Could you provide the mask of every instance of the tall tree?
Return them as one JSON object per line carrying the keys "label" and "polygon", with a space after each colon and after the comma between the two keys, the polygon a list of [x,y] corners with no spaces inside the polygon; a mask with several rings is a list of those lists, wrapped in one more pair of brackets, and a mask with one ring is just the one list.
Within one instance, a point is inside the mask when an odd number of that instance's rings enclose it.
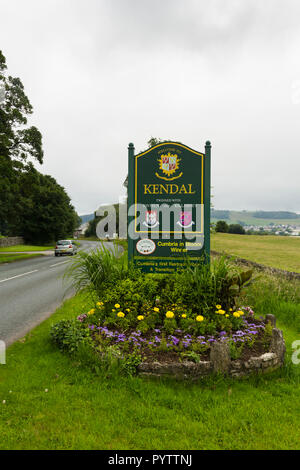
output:
{"label": "tall tree", "polygon": [[19,78],[14,78],[7,74],[6,59],[0,50],[0,85],[1,91],[0,114],[0,156],[12,159],[17,159],[25,162],[29,157],[35,158],[41,164],[43,160],[42,139],[40,131],[35,126],[27,127],[27,116],[33,113],[33,109],[29,100],[24,91],[24,86]]}
{"label": "tall tree", "polygon": [[34,126],[28,126],[28,116],[32,114],[33,110],[20,79],[11,77],[7,73],[6,59],[0,50],[0,233],[11,235],[21,235],[28,241],[41,243],[50,241],[67,236],[72,236],[73,231],[79,224],[78,216],[75,211],[65,190],[50,176],[39,173],[33,166],[33,162],[43,163],[42,137],[40,131]]}
{"label": "tall tree", "polygon": [[27,116],[32,114],[33,110],[28,98],[25,93],[23,84],[19,78],[14,78],[7,74],[6,60],[1,50],[0,52],[0,177],[0,233],[9,233],[9,229],[10,223],[16,219],[15,195],[18,193],[18,174],[23,171],[26,171],[26,166],[29,158],[32,158],[40,163],[43,161],[42,138],[41,134],[35,126],[27,127]]}
{"label": "tall tree", "polygon": [[79,218],[64,188],[58,184],[54,178],[48,175],[44,175],[40,173],[31,165],[26,172],[19,173],[18,180],[18,194],[15,200],[16,212],[15,210],[16,217],[14,223],[11,223],[11,228],[15,234],[22,235],[27,242],[44,243],[52,242],[58,239],[68,237],[72,237],[74,229],[80,224]]}

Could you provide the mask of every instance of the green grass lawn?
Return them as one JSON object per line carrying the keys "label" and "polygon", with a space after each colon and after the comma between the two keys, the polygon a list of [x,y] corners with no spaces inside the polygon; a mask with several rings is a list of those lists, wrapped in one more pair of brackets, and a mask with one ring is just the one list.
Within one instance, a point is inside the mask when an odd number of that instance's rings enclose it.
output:
{"label": "green grass lawn", "polygon": [[13,245],[15,246],[5,247],[1,247],[0,249],[0,253],[3,252],[18,252],[37,251],[42,251],[53,250],[55,246],[54,245],[48,246],[43,246],[23,245]]}
{"label": "green grass lawn", "polygon": [[[49,331],[52,324],[64,318],[71,318],[91,307],[84,293],[67,301],[52,316],[7,350],[7,365],[0,365],[0,449],[160,449],[300,449],[300,400],[300,366],[294,366],[288,357],[286,367],[270,375],[241,380],[225,379],[220,376],[196,383],[180,382],[172,380],[147,380],[137,377],[131,378],[121,377],[116,373],[101,372],[97,375],[83,365],[79,359],[73,359],[63,354],[49,342]],[[283,327],[288,346],[300,336],[293,322],[289,327]],[[273,311],[277,315],[278,300],[279,292],[273,289],[274,304]],[[255,300],[257,292],[248,294]],[[280,311],[285,309],[284,301],[280,306]]]}
{"label": "green grass lawn", "polygon": [[220,233],[213,233],[211,239],[211,249],[220,252],[224,252],[244,258],[269,266],[296,272],[300,272],[300,237],[261,236],[249,235],[243,235]]}
{"label": "green grass lawn", "polygon": [[40,254],[1,254],[0,252],[0,264],[7,263],[9,263],[22,260],[41,256]]}

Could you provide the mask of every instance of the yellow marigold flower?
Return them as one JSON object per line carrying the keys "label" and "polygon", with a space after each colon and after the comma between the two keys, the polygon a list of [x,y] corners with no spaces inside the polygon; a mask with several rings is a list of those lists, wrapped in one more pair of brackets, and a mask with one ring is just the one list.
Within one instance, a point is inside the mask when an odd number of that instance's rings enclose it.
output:
{"label": "yellow marigold flower", "polygon": [[155,312],[159,312],[159,308],[158,307],[154,307],[153,309]]}
{"label": "yellow marigold flower", "polygon": [[166,317],[169,318],[173,318],[174,317],[174,313],[172,311],[168,311],[166,314]]}
{"label": "yellow marigold flower", "polygon": [[218,309],[218,314],[223,315],[226,313],[224,310],[220,309],[219,311]]}
{"label": "yellow marigold flower", "polygon": [[204,318],[202,315],[198,315],[196,318],[196,321],[201,322],[205,319]]}
{"label": "yellow marigold flower", "polygon": [[120,308],[120,305],[119,304],[115,304],[115,308]]}
{"label": "yellow marigold flower", "polygon": [[244,315],[244,312],[242,310],[238,310],[237,314],[238,312],[240,315]]}
{"label": "yellow marigold flower", "polygon": [[126,315],[122,312],[118,312],[117,316],[121,318],[125,316]]}
{"label": "yellow marigold flower", "polygon": [[182,318],[186,318],[188,316],[186,314],[182,314]]}
{"label": "yellow marigold flower", "polygon": [[233,309],[231,308],[229,309],[230,313]]}
{"label": "yellow marigold flower", "polygon": [[239,318],[240,316],[239,312],[234,312],[233,315],[234,317]]}
{"label": "yellow marigold flower", "polygon": [[99,307],[103,306],[103,302],[97,302],[96,306],[97,305]]}
{"label": "yellow marigold flower", "polygon": [[225,317],[229,317],[229,314],[226,314]]}
{"label": "yellow marigold flower", "polygon": [[144,316],[142,315],[140,315],[136,318],[140,321],[144,319]]}
{"label": "yellow marigold flower", "polygon": [[127,308],[126,311],[129,312],[130,312],[130,308]]}
{"label": "yellow marigold flower", "polygon": [[117,310],[113,309],[112,308],[112,312],[115,312]]}
{"label": "yellow marigold flower", "polygon": [[95,313],[95,309],[91,309],[88,313],[88,315],[91,315]]}
{"label": "yellow marigold flower", "polygon": [[221,305],[216,305],[216,307],[219,311],[222,307]]}

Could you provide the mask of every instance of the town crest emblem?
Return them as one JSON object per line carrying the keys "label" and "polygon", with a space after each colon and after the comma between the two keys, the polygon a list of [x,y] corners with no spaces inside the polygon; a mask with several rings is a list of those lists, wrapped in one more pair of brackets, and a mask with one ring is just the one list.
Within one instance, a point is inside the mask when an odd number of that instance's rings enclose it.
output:
{"label": "town crest emblem", "polygon": [[178,222],[177,223],[180,227],[184,228],[188,228],[192,226],[194,223],[192,219],[192,212],[190,211],[184,211],[180,213],[180,217]]}
{"label": "town crest emblem", "polygon": [[149,228],[153,228],[159,225],[158,219],[158,215],[156,210],[150,210],[146,212],[144,224],[144,225]]}
{"label": "town crest emblem", "polygon": [[182,171],[180,174],[176,175],[177,170],[179,170],[179,163],[181,160],[178,156],[177,154],[172,154],[169,152],[166,154],[162,154],[158,160],[159,165],[159,169],[162,173],[162,175],[156,172],[156,176],[161,179],[163,179],[169,181],[176,179],[182,176]]}

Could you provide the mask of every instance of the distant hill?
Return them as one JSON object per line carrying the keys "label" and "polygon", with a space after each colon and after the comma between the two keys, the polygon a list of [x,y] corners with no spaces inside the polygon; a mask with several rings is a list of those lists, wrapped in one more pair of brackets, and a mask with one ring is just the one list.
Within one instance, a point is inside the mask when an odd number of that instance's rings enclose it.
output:
{"label": "distant hill", "polygon": [[280,224],[284,225],[288,224],[293,225],[300,225],[300,215],[294,212],[286,211],[249,211],[217,210],[211,209],[211,216],[212,222],[216,222],[218,220],[225,220],[229,224],[238,223],[242,225],[251,225],[262,226],[272,224]]}
{"label": "distant hill", "polygon": [[83,224],[90,221],[90,220],[94,219],[94,213],[90,214],[82,215],[80,217],[82,221],[82,225]]}
{"label": "distant hill", "polygon": [[253,216],[257,218],[272,219],[295,219],[299,218],[300,220],[300,215],[294,212],[282,211],[271,211],[273,212],[265,211],[257,211],[253,213]]}
{"label": "distant hill", "polygon": [[212,209],[211,212],[211,217],[220,220],[224,220],[229,219],[230,215],[230,211],[228,210],[216,210]]}

